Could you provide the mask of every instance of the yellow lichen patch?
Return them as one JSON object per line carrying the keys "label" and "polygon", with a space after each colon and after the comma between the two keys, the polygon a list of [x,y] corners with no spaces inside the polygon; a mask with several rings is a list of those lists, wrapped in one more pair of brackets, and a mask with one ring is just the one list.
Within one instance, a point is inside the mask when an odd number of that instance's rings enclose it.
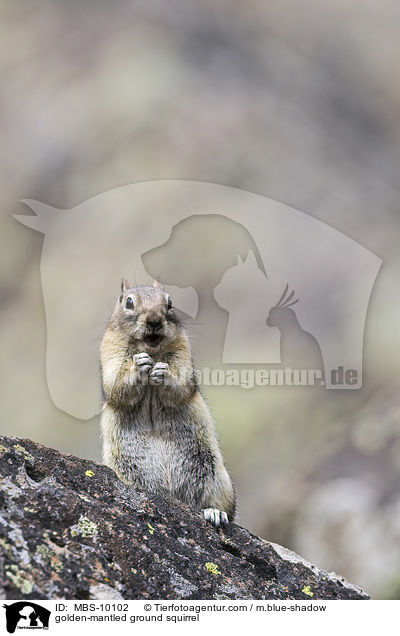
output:
{"label": "yellow lichen patch", "polygon": [[0,547],[2,547],[6,553],[8,557],[12,558],[13,554],[13,547],[10,543],[6,542],[3,538],[0,538]]}
{"label": "yellow lichen patch", "polygon": [[90,520],[87,516],[81,515],[79,519],[77,524],[73,525],[70,530],[71,536],[75,536],[80,535],[84,537],[95,537],[98,533],[98,527],[96,523]]}
{"label": "yellow lichen patch", "polygon": [[51,548],[45,544],[39,544],[36,549],[36,553],[50,561],[50,567],[58,573],[62,571],[63,566],[59,558]]}
{"label": "yellow lichen patch", "polygon": [[149,523],[147,523],[147,525],[149,529],[150,534],[153,534],[154,533],[154,529],[152,525]]}
{"label": "yellow lichen patch", "polygon": [[88,477],[93,477],[95,475],[94,471],[90,470],[86,470],[85,475]]}
{"label": "yellow lichen patch", "polygon": [[42,556],[49,556],[50,552],[49,548],[44,544],[37,545],[36,552]]}
{"label": "yellow lichen patch", "polygon": [[15,444],[14,447],[15,451],[18,455],[22,455],[25,459],[32,461],[34,461],[34,456],[27,451],[24,447],[18,444]]}
{"label": "yellow lichen patch", "polygon": [[15,565],[11,565],[8,570],[7,568],[5,573],[11,580],[16,587],[25,595],[31,593],[33,588],[33,583],[29,580],[25,578],[25,571],[21,570]]}
{"label": "yellow lichen patch", "polygon": [[221,575],[221,573],[218,568],[217,564],[211,562],[207,562],[205,565],[206,569],[211,573],[214,575]]}
{"label": "yellow lichen patch", "polygon": [[9,448],[6,447],[2,445],[0,445],[0,458],[4,456],[8,451],[9,453]]}
{"label": "yellow lichen patch", "polygon": [[310,585],[307,585],[302,588],[302,592],[307,595],[311,597],[314,595],[311,589]]}

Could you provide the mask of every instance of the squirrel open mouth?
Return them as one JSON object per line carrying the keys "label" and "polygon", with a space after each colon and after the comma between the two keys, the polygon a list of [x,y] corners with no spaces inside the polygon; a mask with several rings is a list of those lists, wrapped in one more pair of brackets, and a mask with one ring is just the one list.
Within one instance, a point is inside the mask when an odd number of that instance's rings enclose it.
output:
{"label": "squirrel open mouth", "polygon": [[154,333],[149,333],[151,334],[146,334],[144,337],[144,341],[148,346],[152,347],[156,347],[161,343],[164,338],[164,336],[160,334]]}

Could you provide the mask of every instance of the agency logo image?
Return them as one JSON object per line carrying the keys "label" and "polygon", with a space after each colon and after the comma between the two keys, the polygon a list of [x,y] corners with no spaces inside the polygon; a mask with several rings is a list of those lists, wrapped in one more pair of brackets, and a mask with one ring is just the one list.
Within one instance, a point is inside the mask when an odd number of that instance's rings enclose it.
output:
{"label": "agency logo image", "polygon": [[382,262],[380,258],[346,235],[305,213],[262,196],[237,189],[210,183],[183,181],[153,181],[124,186],[98,195],[70,209],[59,209],[31,199],[23,201],[34,213],[15,216],[19,222],[45,235],[40,269],[47,328],[46,372],[50,394],[57,407],[80,419],[89,419],[97,413],[101,403],[98,370],[99,345],[115,304],[120,279],[124,276],[134,284],[151,285],[156,277],[165,285],[193,343],[196,367],[222,370],[250,368],[279,370],[283,374],[287,368],[317,370],[324,389],[356,389],[362,386],[363,341],[368,307],[374,283]]}
{"label": "agency logo image", "polygon": [[6,619],[6,626],[7,632],[11,634],[15,633],[16,629],[48,629],[50,616],[51,612],[47,609],[35,603],[29,601],[25,602],[21,601],[22,602],[16,602],[8,605],[4,604]]}

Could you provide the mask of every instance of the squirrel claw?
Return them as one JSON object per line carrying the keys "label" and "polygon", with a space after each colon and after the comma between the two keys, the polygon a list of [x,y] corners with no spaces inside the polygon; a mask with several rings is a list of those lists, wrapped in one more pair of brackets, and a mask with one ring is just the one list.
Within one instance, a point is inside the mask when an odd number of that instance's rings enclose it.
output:
{"label": "squirrel claw", "polygon": [[147,384],[149,372],[153,365],[153,361],[150,356],[146,353],[134,354],[133,359],[134,363],[131,369],[131,373],[137,373],[137,377],[139,381]]}
{"label": "squirrel claw", "polygon": [[135,365],[138,366],[153,366],[153,361],[151,357],[146,353],[138,353],[140,354],[135,354],[133,357]]}
{"label": "squirrel claw", "polygon": [[214,526],[218,527],[228,523],[228,518],[226,512],[213,508],[207,508],[202,511],[204,516],[207,521],[211,522]]}
{"label": "squirrel claw", "polygon": [[150,374],[150,380],[152,384],[160,384],[164,383],[165,379],[166,379],[169,373],[169,367],[167,363],[158,362],[154,366]]}

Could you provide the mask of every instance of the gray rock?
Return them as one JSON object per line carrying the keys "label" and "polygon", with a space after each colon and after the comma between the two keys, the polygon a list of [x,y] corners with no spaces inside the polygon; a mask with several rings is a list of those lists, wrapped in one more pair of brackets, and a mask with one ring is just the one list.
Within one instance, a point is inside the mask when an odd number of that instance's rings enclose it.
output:
{"label": "gray rock", "polygon": [[165,499],[125,485],[106,467],[44,447],[26,439],[0,437],[0,586],[6,599],[180,599],[368,599],[364,592],[333,573],[326,573],[285,548],[253,536],[246,530],[234,524],[218,531],[181,502]]}

